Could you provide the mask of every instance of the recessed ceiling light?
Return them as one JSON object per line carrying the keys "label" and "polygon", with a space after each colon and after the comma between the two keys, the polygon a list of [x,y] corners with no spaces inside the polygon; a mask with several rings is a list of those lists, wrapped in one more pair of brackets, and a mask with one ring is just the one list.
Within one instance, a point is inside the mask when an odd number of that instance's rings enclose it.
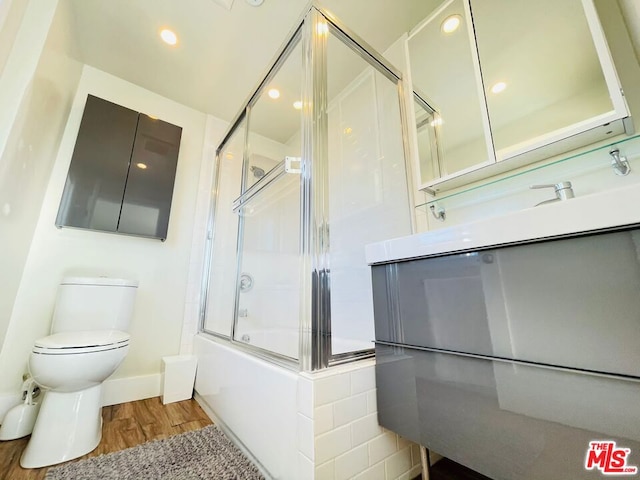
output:
{"label": "recessed ceiling light", "polygon": [[491,92],[495,94],[497,94],[505,90],[507,86],[507,84],[506,83],[501,81],[502,82],[498,82],[491,87]]}
{"label": "recessed ceiling light", "polygon": [[274,88],[273,88],[268,91],[268,96],[273,99],[276,99],[280,97],[280,93],[278,89]]}
{"label": "recessed ceiling light", "polygon": [[458,29],[462,21],[462,17],[458,14],[454,14],[449,16],[442,22],[441,27],[442,32],[448,34],[452,33]]}
{"label": "recessed ceiling light", "polygon": [[317,33],[321,35],[324,35],[328,33],[329,31],[329,27],[327,23],[321,22],[323,23],[318,23],[316,29],[317,27]]}
{"label": "recessed ceiling light", "polygon": [[147,165],[143,163],[137,163],[136,166],[140,169],[145,170],[143,169],[147,169]]}
{"label": "recessed ceiling light", "polygon": [[353,131],[351,127],[346,127],[343,131],[345,135],[350,135]]}
{"label": "recessed ceiling light", "polygon": [[302,109],[302,101],[295,101],[293,104],[294,109],[298,110]]}
{"label": "recessed ceiling light", "polygon": [[233,153],[231,152],[227,152],[225,155],[226,158],[229,159],[233,159],[234,157]]}
{"label": "recessed ceiling light", "polygon": [[163,29],[160,33],[162,40],[166,43],[170,45],[176,45],[177,43],[177,35],[171,30],[167,29]]}

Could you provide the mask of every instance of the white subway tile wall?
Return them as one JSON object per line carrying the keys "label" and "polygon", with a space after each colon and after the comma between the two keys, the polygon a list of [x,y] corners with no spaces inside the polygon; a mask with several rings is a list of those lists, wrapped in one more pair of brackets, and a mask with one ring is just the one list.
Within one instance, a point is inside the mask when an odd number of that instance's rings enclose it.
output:
{"label": "white subway tile wall", "polygon": [[328,404],[323,406],[316,408],[313,415],[314,425],[314,429],[315,435],[319,435],[328,432],[334,428],[334,410],[332,404]]}
{"label": "white subway tile wall", "polygon": [[313,419],[313,408],[314,402],[313,400],[314,384],[312,380],[302,377],[298,377],[298,384],[297,392],[298,398],[298,410],[300,414],[304,415],[310,419]]}
{"label": "white subway tile wall", "polygon": [[298,412],[298,446],[300,453],[306,456],[309,460],[313,461],[315,457],[314,450],[313,420]]}
{"label": "white subway tile wall", "polygon": [[361,446],[354,448],[343,454],[335,458],[334,465],[334,476],[336,480],[344,480],[349,479],[365,470],[369,468],[369,459],[368,448],[366,444],[361,445]]}
{"label": "white subway tile wall", "polygon": [[[311,389],[314,402],[311,417],[299,411],[299,416],[305,419],[298,422],[300,455],[314,464],[314,480],[345,480],[349,479],[370,480],[388,480],[413,479],[421,474],[419,446],[378,425],[375,395],[375,360],[367,360],[333,368],[312,374],[301,373],[299,381],[306,386],[299,388],[299,399],[308,396]],[[309,435],[309,420],[313,426],[313,453],[308,452],[309,442],[301,437]],[[303,463],[300,472],[300,478],[308,478],[308,463]],[[299,409],[308,407],[299,403]],[[301,390],[307,390],[307,393],[300,394]]]}
{"label": "white subway tile wall", "polygon": [[369,468],[353,478],[353,480],[386,480],[386,473],[385,466],[384,462],[381,462]]}
{"label": "white subway tile wall", "polygon": [[298,469],[299,473],[298,478],[301,480],[314,480],[314,465],[312,461],[303,454],[299,452],[298,459]]}

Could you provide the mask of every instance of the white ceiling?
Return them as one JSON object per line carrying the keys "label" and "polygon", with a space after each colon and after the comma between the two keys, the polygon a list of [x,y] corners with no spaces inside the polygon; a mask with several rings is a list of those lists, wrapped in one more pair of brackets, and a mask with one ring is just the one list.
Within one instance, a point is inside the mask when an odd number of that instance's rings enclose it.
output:
{"label": "white ceiling", "polygon": [[[308,0],[265,0],[263,5],[255,8],[240,0],[61,0],[61,4],[71,10],[73,21],[72,31],[81,61],[183,104],[226,120],[231,120],[264,75],[274,56],[308,7]],[[321,4],[378,51],[384,51],[405,32],[410,31],[433,11],[441,0],[326,0]],[[296,124],[295,116],[288,112],[287,127],[277,131],[272,120],[276,105],[264,109],[265,121],[260,133],[284,142]],[[638,0],[619,0],[631,30],[640,25]],[[169,47],[160,41],[158,33],[165,26],[177,32],[180,41],[176,47]],[[339,63],[340,74],[349,79],[362,70],[353,62]],[[293,84],[301,67],[297,61],[286,69],[289,84]],[[640,41],[640,32],[632,32],[635,41]],[[284,99],[280,108],[286,108]]]}
{"label": "white ceiling", "polygon": [[[261,7],[251,7],[243,0],[235,0],[230,10],[221,5],[229,2],[219,0],[64,0],[69,2],[75,22],[74,33],[79,49],[79,60],[107,72],[191,107],[227,120],[232,119],[266,71],[275,54],[299,20],[307,5],[307,0],[265,0]],[[426,15],[425,2],[421,0],[328,0],[322,4],[380,52],[385,49]],[[158,33],[162,27],[170,27],[179,35],[179,44],[170,48],[159,40]]]}

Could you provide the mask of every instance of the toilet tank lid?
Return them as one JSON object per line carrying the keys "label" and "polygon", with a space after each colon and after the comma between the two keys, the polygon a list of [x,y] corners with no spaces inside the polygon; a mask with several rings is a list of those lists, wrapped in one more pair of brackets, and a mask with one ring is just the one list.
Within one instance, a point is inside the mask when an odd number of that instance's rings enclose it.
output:
{"label": "toilet tank lid", "polygon": [[119,278],[114,278],[103,276],[98,277],[64,277],[61,282],[61,285],[85,285],[108,286],[138,287],[138,280]]}

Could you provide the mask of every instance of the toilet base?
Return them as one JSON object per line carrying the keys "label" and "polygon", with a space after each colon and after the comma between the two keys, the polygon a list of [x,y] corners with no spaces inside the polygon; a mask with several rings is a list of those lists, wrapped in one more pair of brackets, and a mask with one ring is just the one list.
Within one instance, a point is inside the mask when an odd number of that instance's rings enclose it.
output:
{"label": "toilet base", "polygon": [[21,457],[20,464],[23,468],[38,468],[64,462],[84,455],[95,449],[100,442],[102,434],[101,397],[101,385],[97,385],[84,390],[73,392],[63,392],[49,391],[45,392],[41,407],[30,439],[26,448]]}

